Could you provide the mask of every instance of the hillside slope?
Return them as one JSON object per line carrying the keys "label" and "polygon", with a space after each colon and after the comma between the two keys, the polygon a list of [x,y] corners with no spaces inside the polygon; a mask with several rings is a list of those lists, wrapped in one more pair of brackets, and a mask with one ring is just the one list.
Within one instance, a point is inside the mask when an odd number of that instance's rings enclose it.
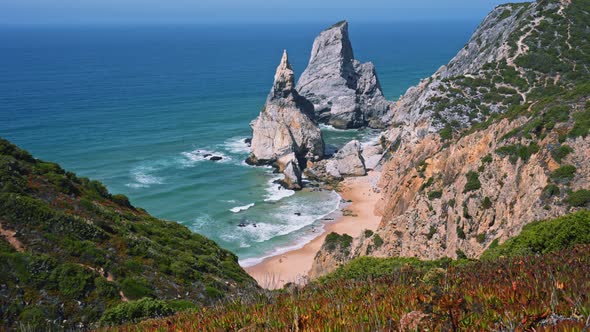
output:
{"label": "hillside slope", "polygon": [[[539,222],[527,228],[526,234],[516,237],[506,246],[501,245],[488,252],[486,260],[478,261],[441,259],[436,261],[423,261],[413,258],[383,258],[363,257],[356,259],[329,275],[302,288],[292,288],[264,297],[257,298],[253,303],[235,301],[226,306],[216,306],[193,312],[181,313],[173,317],[118,327],[111,331],[322,331],[579,331],[589,327],[590,303],[590,245],[590,212],[582,211],[555,220]],[[557,239],[567,237],[571,241],[561,241],[544,246],[538,246],[521,257],[521,248],[553,234]]]}
{"label": "hillside slope", "polygon": [[98,321],[105,309],[130,300],[151,297],[161,300],[205,304],[255,288],[255,282],[239,266],[235,255],[219,247],[213,242],[176,223],[156,219],[140,209],[133,207],[124,195],[111,195],[101,183],[78,177],[54,164],[35,159],[28,153],[0,138],[0,313],[1,329],[28,327],[36,330],[84,328]]}
{"label": "hillside slope", "polygon": [[590,121],[590,0],[544,0],[531,3],[509,4],[496,7],[482,23],[467,44],[450,62],[431,77],[412,88],[395,104],[391,126],[381,143],[390,150],[380,184],[384,197],[377,207],[383,217],[379,230],[373,234],[356,238],[346,256],[323,251],[317,257],[314,269],[327,273],[353,257],[368,255],[380,257],[401,256],[431,259],[462,256],[477,257],[496,240],[502,242],[519,233],[524,225],[535,220],[557,217],[590,204]]}

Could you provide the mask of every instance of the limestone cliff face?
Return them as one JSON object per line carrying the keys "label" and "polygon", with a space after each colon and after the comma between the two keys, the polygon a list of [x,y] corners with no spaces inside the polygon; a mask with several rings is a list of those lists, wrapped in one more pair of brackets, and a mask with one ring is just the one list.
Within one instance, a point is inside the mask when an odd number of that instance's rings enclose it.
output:
{"label": "limestone cliff face", "polygon": [[389,110],[390,102],[385,101],[373,63],[361,63],[354,59],[353,51],[348,32],[348,23],[344,21],[334,25],[321,33],[314,42],[309,63],[306,69],[298,81],[297,90],[314,104],[316,114],[321,122],[327,123],[337,128],[355,128],[365,126],[380,128],[384,126],[383,118]]}
{"label": "limestone cliff face", "polygon": [[259,116],[251,124],[253,135],[251,144],[252,153],[246,162],[257,165],[275,165],[285,176],[284,185],[291,189],[301,189],[301,170],[305,168],[307,161],[315,161],[321,159],[324,154],[324,144],[320,129],[314,119],[314,112],[313,105],[306,99],[298,94],[294,81],[294,74],[285,51],[276,72],[273,86],[268,97],[265,105]]}
{"label": "limestone cliff face", "polygon": [[[590,94],[585,84],[590,76],[588,57],[570,56],[587,43],[590,17],[581,1],[547,1],[499,6],[485,19],[464,49],[448,64],[407,92],[393,107],[391,126],[383,135],[388,142],[387,156],[380,183],[383,198],[375,209],[384,216],[380,226],[372,237],[354,239],[348,259],[364,255],[381,257],[406,256],[433,259],[463,255],[477,257],[494,242],[502,242],[520,232],[523,226],[533,221],[556,217],[578,209],[567,202],[568,193],[590,188],[590,132],[580,119],[590,117]],[[320,252],[313,268],[315,276],[334,270],[333,260],[343,264],[343,257],[330,258],[330,252]],[[554,68],[538,66],[539,59],[552,63]],[[383,240],[375,244],[375,237]]]}

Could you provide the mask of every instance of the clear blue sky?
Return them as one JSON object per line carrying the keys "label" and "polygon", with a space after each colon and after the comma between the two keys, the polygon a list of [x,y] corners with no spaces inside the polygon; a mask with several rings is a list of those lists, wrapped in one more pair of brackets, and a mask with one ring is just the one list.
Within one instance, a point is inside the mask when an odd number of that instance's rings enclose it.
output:
{"label": "clear blue sky", "polygon": [[291,0],[287,1],[281,0],[0,0],[0,24],[42,24],[55,23],[68,24],[91,23],[137,24],[152,23],[209,23],[248,22],[264,23],[328,22],[344,19],[360,22],[375,21],[382,22],[412,20],[480,20],[496,5],[516,0]]}

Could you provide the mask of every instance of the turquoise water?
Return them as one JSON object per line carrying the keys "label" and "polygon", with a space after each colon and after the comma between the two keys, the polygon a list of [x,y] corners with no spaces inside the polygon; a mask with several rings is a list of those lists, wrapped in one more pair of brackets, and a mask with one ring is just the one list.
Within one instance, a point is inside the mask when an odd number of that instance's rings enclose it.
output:
{"label": "turquoise water", "polygon": [[[0,135],[28,150],[39,158],[58,162],[65,168],[104,182],[111,191],[128,195],[133,204],[146,208],[153,215],[181,223],[211,238],[238,255],[244,264],[252,264],[262,257],[308,241],[322,225],[322,218],[338,208],[339,196],[332,192],[292,192],[280,189],[272,182],[276,177],[270,169],[250,167],[242,163],[249,153],[243,139],[250,135],[249,122],[256,117],[264,103],[283,49],[288,48],[296,72],[301,74],[306,64],[314,37],[325,25],[283,25],[92,27],[72,26],[0,27]],[[462,47],[476,26],[473,22],[436,23],[364,24],[356,25],[353,21],[350,32],[357,59],[375,62],[386,95],[392,100],[444,64]],[[325,130],[327,144],[338,146],[353,138],[369,139],[375,134],[369,131],[345,131]],[[222,156],[224,160],[213,162],[202,158],[207,152]],[[237,227],[244,222],[248,227]]]}

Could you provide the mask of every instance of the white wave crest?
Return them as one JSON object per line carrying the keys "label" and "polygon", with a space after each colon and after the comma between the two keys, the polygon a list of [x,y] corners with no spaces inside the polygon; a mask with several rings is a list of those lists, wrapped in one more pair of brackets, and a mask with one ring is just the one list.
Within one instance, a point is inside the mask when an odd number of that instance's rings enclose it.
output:
{"label": "white wave crest", "polygon": [[255,203],[253,203],[243,206],[233,207],[235,208],[230,209],[231,212],[236,213],[237,213],[248,210],[249,209],[254,206],[255,206]]}
{"label": "white wave crest", "polygon": [[282,174],[269,180],[268,185],[266,189],[267,193],[264,200],[266,202],[277,202],[284,198],[292,196],[295,194],[295,191],[283,188],[280,184],[274,182],[283,178]]}

